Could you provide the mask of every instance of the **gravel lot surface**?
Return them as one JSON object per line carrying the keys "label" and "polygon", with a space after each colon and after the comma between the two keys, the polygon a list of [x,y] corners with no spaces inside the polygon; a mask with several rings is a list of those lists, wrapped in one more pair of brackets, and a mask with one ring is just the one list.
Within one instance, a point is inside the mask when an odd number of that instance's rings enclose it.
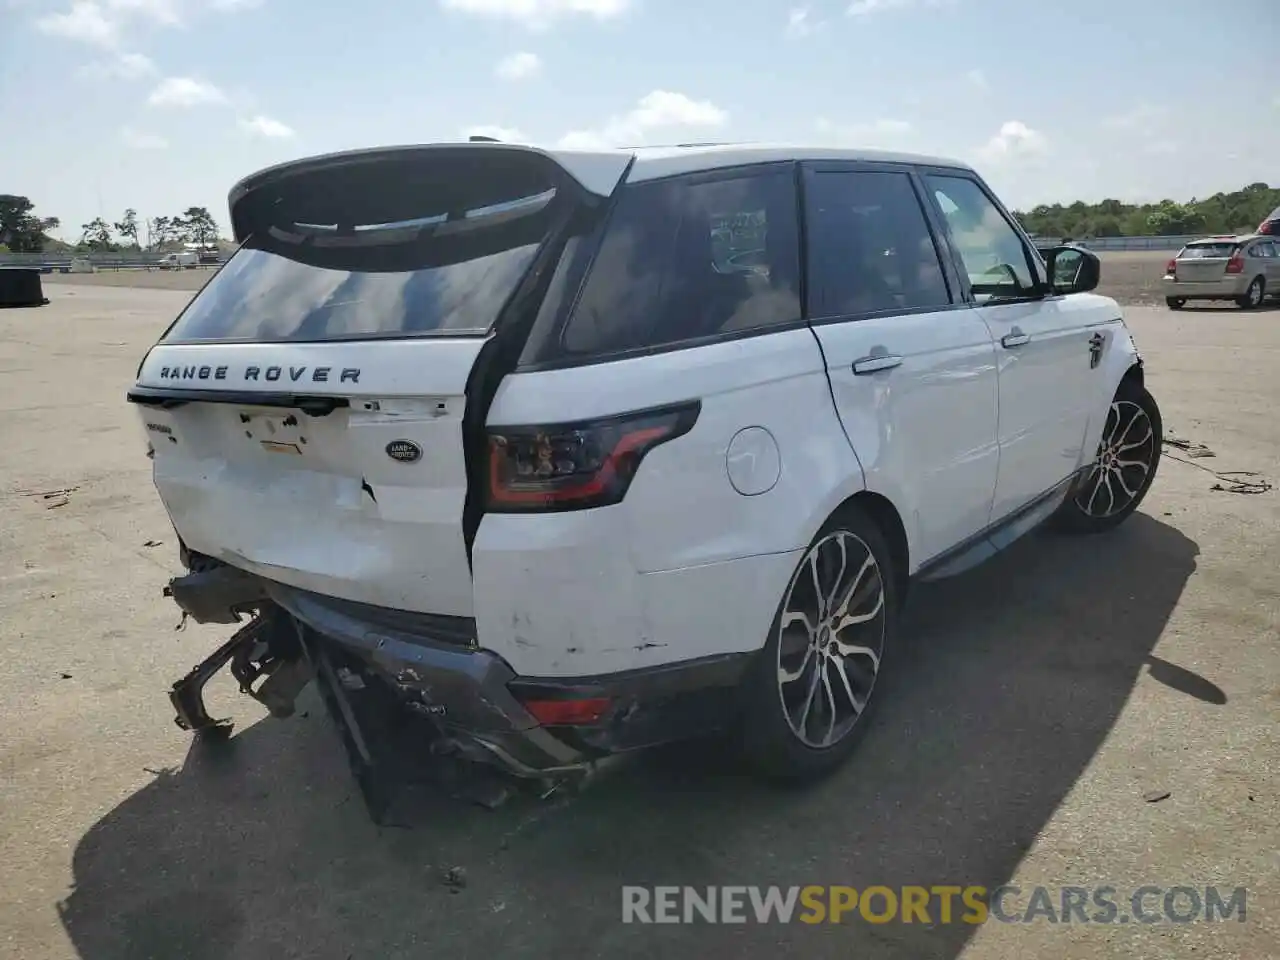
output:
{"label": "gravel lot surface", "polygon": [[[1119,960],[1272,957],[1280,940],[1280,574],[1280,494],[1216,491],[1214,471],[1250,470],[1280,480],[1280,311],[1126,309],[1170,434],[1207,444],[1217,456],[1192,460],[1172,446],[1142,511],[1115,533],[1086,540],[1036,533],[978,571],[914,591],[895,670],[885,676],[880,713],[856,760],[826,784],[802,792],[764,789],[701,750],[666,751],[623,765],[574,798],[514,801],[494,812],[421,796],[405,829],[376,829],[366,820],[333,731],[311,690],[291,720],[271,721],[224,676],[210,690],[214,713],[236,719],[236,736],[220,750],[196,742],[173,725],[166,688],[227,635],[226,628],[187,627],[159,590],[178,569],[174,536],[151,485],[141,429],[123,398],[141,356],[190,295],[183,291],[119,287],[105,274],[50,281],[46,308],[0,311],[0,638],[0,952],[6,958],[222,960],[546,957],[934,958]],[[855,918],[842,926],[639,926],[620,923],[620,884],[665,884],[1036,885],[1114,886],[1120,900],[1140,885],[1247,887],[1247,922],[1123,924],[870,923]],[[1106,289],[1130,302],[1143,299],[1152,257],[1107,258]],[[145,277],[150,287],[204,279],[194,272]],[[465,869],[466,886],[442,882],[452,867]]]}

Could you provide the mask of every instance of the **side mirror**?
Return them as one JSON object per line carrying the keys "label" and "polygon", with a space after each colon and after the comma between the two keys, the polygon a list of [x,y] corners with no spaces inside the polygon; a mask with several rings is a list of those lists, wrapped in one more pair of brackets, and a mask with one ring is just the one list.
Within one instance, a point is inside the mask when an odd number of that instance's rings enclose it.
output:
{"label": "side mirror", "polygon": [[1073,245],[1060,245],[1045,252],[1050,289],[1052,294],[1059,295],[1087,292],[1095,290],[1100,281],[1100,258],[1094,253],[1082,247]]}

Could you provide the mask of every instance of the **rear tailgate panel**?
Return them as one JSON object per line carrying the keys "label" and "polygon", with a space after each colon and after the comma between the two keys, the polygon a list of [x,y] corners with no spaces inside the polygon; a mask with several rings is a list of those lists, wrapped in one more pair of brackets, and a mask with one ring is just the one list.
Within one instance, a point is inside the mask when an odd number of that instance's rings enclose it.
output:
{"label": "rear tailgate panel", "polygon": [[[189,353],[199,354],[197,369],[225,370],[225,381],[235,385],[234,402],[193,401],[167,407],[141,406],[155,451],[153,464],[156,486],[176,528],[190,548],[283,583],[311,591],[398,609],[466,616],[472,613],[470,574],[460,522],[467,482],[462,440],[465,378],[484,340],[341,344],[177,346],[155,348],[145,365],[139,385],[157,387],[168,381],[164,370],[190,370]],[[347,401],[324,415],[307,414],[302,406],[260,406],[247,401],[256,396],[273,399],[273,382],[245,381],[244,371],[261,370],[344,369],[357,375],[330,393]],[[168,389],[170,401],[183,399],[180,390]]]}
{"label": "rear tailgate panel", "polygon": [[610,188],[626,171],[627,154],[581,159],[577,173],[547,153],[527,148],[465,145],[367,151],[305,160],[257,173],[233,189],[230,204],[240,250],[193,300],[143,361],[132,394],[151,436],[155,484],[178,533],[190,549],[289,586],[358,603],[459,617],[474,615],[466,522],[477,465],[467,463],[474,418],[487,409],[488,378],[475,376],[494,344],[509,335],[502,318],[538,307],[519,293],[542,276],[570,211],[600,205],[577,175],[590,167],[596,189]]}

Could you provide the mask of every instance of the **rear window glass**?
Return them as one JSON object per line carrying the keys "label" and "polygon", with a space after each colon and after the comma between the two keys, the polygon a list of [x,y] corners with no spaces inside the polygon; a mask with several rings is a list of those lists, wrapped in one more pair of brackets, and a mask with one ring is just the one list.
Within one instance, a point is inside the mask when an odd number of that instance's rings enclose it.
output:
{"label": "rear window glass", "polygon": [[289,223],[272,223],[248,239],[191,303],[165,338],[170,341],[240,340],[274,342],[486,334],[525,273],[548,232],[555,190],[451,212],[437,212],[389,222],[308,223],[301,218]]}
{"label": "rear window glass", "polygon": [[1178,259],[1197,259],[1230,258],[1237,248],[1237,244],[1228,242],[1224,243],[1194,244],[1184,248]]}
{"label": "rear window glass", "polygon": [[553,333],[541,343],[530,342],[525,361],[625,352],[763,328],[794,321],[800,318],[798,242],[794,182],[790,169],[699,182],[682,179],[629,185],[620,198],[573,311],[557,336]]}

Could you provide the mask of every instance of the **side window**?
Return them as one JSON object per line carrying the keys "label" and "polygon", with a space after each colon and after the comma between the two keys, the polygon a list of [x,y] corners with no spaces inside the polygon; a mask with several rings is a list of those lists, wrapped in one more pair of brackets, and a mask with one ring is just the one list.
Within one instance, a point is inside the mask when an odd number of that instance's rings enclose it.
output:
{"label": "side window", "polygon": [[814,317],[833,317],[875,312],[941,307],[952,303],[939,255],[908,173],[869,171],[815,171],[806,182],[806,214],[809,244],[810,314]]}
{"label": "side window", "polygon": [[559,355],[606,354],[773,326],[799,320],[799,264],[794,181],[790,169],[702,182],[677,179],[628,186],[620,198],[580,296],[560,337]]}
{"label": "side window", "polygon": [[1013,297],[1029,295],[1035,291],[1036,283],[1026,248],[1018,233],[976,182],[968,178],[942,175],[926,175],[925,180],[947,222],[975,295],[980,301],[992,297]]}

